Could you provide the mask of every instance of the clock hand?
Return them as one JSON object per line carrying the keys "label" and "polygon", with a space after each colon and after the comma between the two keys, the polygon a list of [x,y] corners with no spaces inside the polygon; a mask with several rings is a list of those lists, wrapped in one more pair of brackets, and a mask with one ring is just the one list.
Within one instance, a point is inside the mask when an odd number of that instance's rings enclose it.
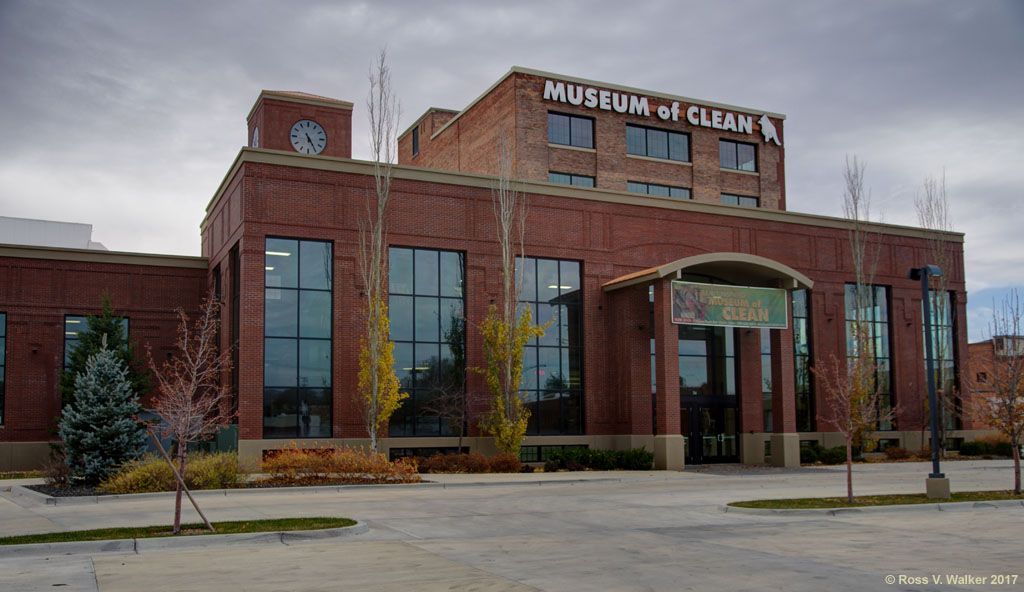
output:
{"label": "clock hand", "polygon": [[311,148],[314,147],[314,144],[308,133],[305,133],[305,135],[309,144]]}

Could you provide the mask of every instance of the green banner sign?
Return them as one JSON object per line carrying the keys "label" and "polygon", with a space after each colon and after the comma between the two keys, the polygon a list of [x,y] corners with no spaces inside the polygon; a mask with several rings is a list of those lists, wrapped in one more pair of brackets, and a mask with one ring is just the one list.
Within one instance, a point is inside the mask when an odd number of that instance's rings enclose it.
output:
{"label": "green banner sign", "polygon": [[733,286],[680,281],[672,281],[672,323],[679,324],[784,329],[788,327],[787,291],[783,289]]}

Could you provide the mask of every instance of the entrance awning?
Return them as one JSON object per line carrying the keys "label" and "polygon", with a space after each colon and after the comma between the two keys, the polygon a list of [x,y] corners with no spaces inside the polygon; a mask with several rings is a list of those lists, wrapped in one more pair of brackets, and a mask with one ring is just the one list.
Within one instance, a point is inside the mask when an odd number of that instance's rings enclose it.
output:
{"label": "entrance awning", "polygon": [[749,254],[728,252],[720,252],[697,255],[684,258],[656,267],[646,269],[619,277],[603,285],[603,291],[608,292],[634,285],[643,284],[681,273],[688,273],[709,275],[738,285],[776,287],[783,287],[792,289],[813,287],[813,281],[805,275],[786,265],[767,258]]}

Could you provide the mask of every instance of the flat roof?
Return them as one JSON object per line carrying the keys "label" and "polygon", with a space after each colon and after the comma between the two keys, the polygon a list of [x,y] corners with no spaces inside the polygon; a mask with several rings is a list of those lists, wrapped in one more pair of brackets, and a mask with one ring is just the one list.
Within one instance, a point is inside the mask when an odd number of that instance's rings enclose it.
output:
{"label": "flat roof", "polygon": [[[788,211],[763,209],[676,199],[598,188],[584,188],[545,182],[515,180],[518,190],[527,193],[583,200],[686,211],[716,215],[849,230],[853,227],[852,222],[844,218]],[[305,155],[290,151],[242,147],[208,204],[201,228],[205,226],[213,209],[231,181],[245,163],[286,166],[316,170],[372,176],[374,172],[374,162],[337,157]],[[395,164],[392,169],[393,178],[490,189],[494,187],[497,176],[450,171]],[[965,234],[958,232],[929,230],[918,227],[861,221],[861,227],[868,232],[925,239],[939,237],[946,241],[962,243]]]}
{"label": "flat roof", "polygon": [[83,262],[173,267],[197,269],[208,269],[208,260],[204,257],[112,251],[103,250],[0,244],[0,257],[73,261]]}
{"label": "flat roof", "polygon": [[247,122],[251,118],[257,107],[263,99],[275,99],[302,104],[351,110],[353,109],[353,103],[348,101],[297,91],[290,91],[268,90],[265,89],[261,91],[246,117]]}

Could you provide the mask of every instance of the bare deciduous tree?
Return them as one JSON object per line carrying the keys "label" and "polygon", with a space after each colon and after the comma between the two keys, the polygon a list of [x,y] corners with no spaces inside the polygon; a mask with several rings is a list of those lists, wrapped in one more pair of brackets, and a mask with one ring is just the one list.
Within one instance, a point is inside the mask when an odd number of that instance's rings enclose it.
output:
{"label": "bare deciduous tree", "polygon": [[895,417],[895,410],[884,401],[879,389],[876,345],[873,326],[875,302],[873,281],[878,258],[878,240],[872,240],[866,224],[870,219],[870,196],[864,186],[865,165],[856,158],[847,157],[844,173],[843,213],[850,223],[849,240],[854,279],[852,307],[853,319],[847,318],[847,351],[845,361],[833,356],[825,363],[812,369],[825,395],[826,405],[831,413],[831,421],[839,433],[843,435],[847,454],[847,495],[849,503],[853,501],[852,478],[853,446],[863,446],[870,433]]}
{"label": "bare deciduous tree", "polygon": [[392,170],[397,150],[396,127],[401,112],[392,86],[386,50],[381,50],[369,74],[370,91],[367,101],[367,109],[370,128],[370,142],[374,163],[374,190],[367,201],[365,212],[359,221],[359,240],[358,263],[365,296],[364,313],[365,328],[360,353],[359,387],[364,416],[364,424],[368,433],[372,450],[377,451],[379,444],[379,431],[385,426],[406,395],[400,392],[398,380],[393,370],[393,343],[389,338],[389,326],[386,282],[388,265],[387,256],[387,213],[391,195]]}
{"label": "bare deciduous tree", "polygon": [[230,410],[230,387],[221,383],[220,377],[231,368],[230,350],[219,351],[217,342],[219,323],[219,302],[210,293],[203,304],[199,316],[192,323],[184,311],[179,310],[179,325],[175,353],[160,366],[154,359],[151,350],[148,351],[149,364],[158,387],[153,409],[162,421],[157,431],[174,442],[177,465],[170,465],[178,478],[175,500],[174,533],[180,532],[182,490],[184,486],[181,476],[185,475],[188,443],[209,439],[222,427],[230,423],[234,413]]}
{"label": "bare deciduous tree", "polygon": [[[915,198],[915,209],[920,227],[929,230],[928,245],[929,263],[936,265],[944,272],[938,276],[929,276],[930,288],[936,296],[932,298],[933,356],[936,362],[936,394],[941,419],[938,426],[940,454],[944,454],[946,432],[955,421],[959,413],[957,401],[959,395],[951,367],[944,367],[944,361],[953,355],[952,333],[937,329],[953,314],[948,297],[949,278],[954,260],[949,250],[949,243],[942,234],[953,230],[947,191],[945,173],[940,177],[926,177],[923,183],[922,190]],[[923,403],[922,426],[922,447],[924,442],[923,434],[929,425],[930,410],[927,396],[922,398]]]}
{"label": "bare deciduous tree", "polygon": [[990,330],[993,347],[992,365],[985,370],[987,375],[985,385],[990,392],[986,394],[978,392],[981,385],[971,385],[974,392],[970,408],[972,414],[1009,439],[1012,449],[1014,480],[1014,493],[1019,495],[1021,491],[1020,449],[1024,438],[1024,352],[1020,346],[1024,329],[1024,313],[1018,292],[1014,289],[1003,300],[1000,306],[994,306]]}
{"label": "bare deciduous tree", "polygon": [[837,431],[843,436],[846,449],[847,487],[847,501],[853,503],[852,469],[853,447],[862,445],[866,437],[879,423],[891,420],[895,414],[895,408],[883,406],[875,379],[876,367],[874,361],[860,355],[844,360],[832,355],[827,363],[812,369],[825,394],[825,403],[831,414],[831,421]]}

